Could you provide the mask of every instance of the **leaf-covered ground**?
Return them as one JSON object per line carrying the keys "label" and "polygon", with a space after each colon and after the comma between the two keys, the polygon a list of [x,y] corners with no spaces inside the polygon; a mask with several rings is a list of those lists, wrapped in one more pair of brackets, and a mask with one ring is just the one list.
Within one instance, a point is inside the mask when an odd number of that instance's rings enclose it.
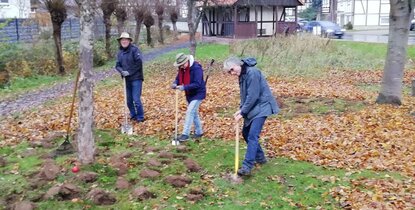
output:
{"label": "leaf-covered ground", "polygon": [[[341,187],[333,188],[330,194],[341,202],[343,207],[364,208],[405,208],[410,209],[415,207],[415,135],[415,97],[410,97],[407,88],[404,92],[403,105],[399,107],[374,104],[380,86],[381,72],[369,71],[356,73],[331,73],[320,79],[290,78],[268,78],[270,85],[282,108],[280,115],[268,119],[262,134],[269,157],[284,156],[296,160],[309,161],[317,165],[349,169],[351,173],[359,169],[370,169],[378,171],[396,171],[407,177],[404,181],[383,181],[367,179],[354,180],[351,187]],[[169,64],[151,64],[147,68],[154,69],[156,73],[146,77],[143,90],[143,99],[146,122],[134,125],[135,134],[156,136],[169,142],[174,133],[174,90],[168,89],[174,77],[174,70],[159,71]],[[16,145],[23,139],[32,140],[41,140],[65,131],[70,101],[66,98],[33,110],[2,119],[0,123],[1,137],[0,145]],[[208,83],[208,96],[201,106],[201,111],[206,138],[230,140],[234,139],[232,114],[237,110],[239,90],[236,79],[222,73],[219,62],[214,69]],[[118,129],[123,119],[123,100],[121,80],[116,77],[95,89],[95,126],[100,129]],[[180,131],[186,107],[184,96],[180,95]],[[405,73],[405,85],[409,84],[411,79],[415,76],[414,72]],[[76,127],[76,116],[72,127]]]}

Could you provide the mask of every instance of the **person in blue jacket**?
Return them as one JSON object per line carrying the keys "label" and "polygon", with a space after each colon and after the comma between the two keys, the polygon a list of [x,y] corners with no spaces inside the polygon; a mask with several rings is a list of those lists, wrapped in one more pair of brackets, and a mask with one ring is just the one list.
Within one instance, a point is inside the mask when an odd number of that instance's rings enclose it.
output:
{"label": "person in blue jacket", "polygon": [[233,114],[236,123],[242,118],[244,119],[242,134],[247,144],[247,149],[244,160],[241,167],[237,172],[239,176],[245,176],[250,175],[251,171],[255,164],[265,164],[267,161],[265,154],[259,142],[259,137],[265,121],[268,116],[279,113],[279,108],[275,98],[272,93],[265,78],[259,69],[254,65],[258,62],[253,58],[240,59],[236,57],[231,57],[224,61],[224,70],[231,75],[238,76],[239,80],[240,94],[240,106],[238,111]]}
{"label": "person in blue jacket", "polygon": [[176,78],[171,87],[173,89],[177,89],[185,92],[186,99],[188,104],[186,114],[183,131],[181,136],[177,140],[181,142],[188,141],[191,127],[194,123],[195,131],[193,138],[201,138],[203,135],[203,130],[201,121],[199,115],[199,107],[202,101],[206,96],[206,88],[203,73],[202,65],[195,61],[193,55],[187,55],[183,53],[176,54],[176,60],[173,65],[178,68],[178,72]]}
{"label": "person in blue jacket", "polygon": [[119,50],[117,56],[116,65],[116,69],[126,81],[127,105],[129,109],[130,113],[131,120],[138,122],[144,122],[144,112],[143,105],[141,100],[142,90],[142,86],[144,78],[143,75],[143,64],[141,52],[139,48],[133,44],[132,45],[133,40],[127,32],[123,32],[118,39],[119,45]]}

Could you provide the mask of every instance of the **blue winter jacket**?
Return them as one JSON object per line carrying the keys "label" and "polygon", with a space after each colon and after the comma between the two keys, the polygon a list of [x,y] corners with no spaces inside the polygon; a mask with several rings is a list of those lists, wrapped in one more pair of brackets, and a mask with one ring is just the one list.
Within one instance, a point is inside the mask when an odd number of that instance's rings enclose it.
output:
{"label": "blue winter jacket", "polygon": [[[191,54],[189,59],[190,69],[190,84],[186,85],[184,85],[184,89],[186,92],[186,99],[189,104],[192,100],[201,100],[205,99],[206,95],[206,89],[203,72],[202,66],[197,62],[195,62],[193,57]],[[181,85],[183,84],[179,84],[179,74],[177,74],[174,84]]]}
{"label": "blue winter jacket", "polygon": [[129,76],[126,77],[126,81],[143,80],[144,80],[143,73],[143,67],[141,51],[140,52],[139,48],[132,44],[131,44],[126,48],[122,48],[124,47],[120,46],[117,56],[116,66],[116,70],[120,72],[124,70],[129,72]]}
{"label": "blue winter jacket", "polygon": [[244,117],[244,126],[249,126],[253,119],[260,117],[266,117],[279,112],[279,108],[277,104],[276,100],[271,91],[264,76],[262,74],[259,69],[255,67],[257,61],[253,58],[247,58],[241,60],[245,63],[242,66],[241,75],[239,76],[240,96],[241,101],[240,104],[241,115]]}

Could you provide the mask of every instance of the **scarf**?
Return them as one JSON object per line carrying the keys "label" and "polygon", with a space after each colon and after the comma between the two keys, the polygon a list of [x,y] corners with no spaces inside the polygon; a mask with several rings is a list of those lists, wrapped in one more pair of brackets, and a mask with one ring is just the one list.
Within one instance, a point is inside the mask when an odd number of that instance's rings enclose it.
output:
{"label": "scarf", "polygon": [[[182,69],[179,69],[179,85],[186,85],[190,84],[190,66],[187,67]],[[186,93],[187,95],[187,90]]]}

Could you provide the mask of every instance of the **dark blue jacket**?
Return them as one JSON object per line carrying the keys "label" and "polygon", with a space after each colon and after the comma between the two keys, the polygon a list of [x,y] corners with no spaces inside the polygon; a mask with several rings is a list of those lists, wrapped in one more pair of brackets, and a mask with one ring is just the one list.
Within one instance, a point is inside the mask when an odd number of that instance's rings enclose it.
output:
{"label": "dark blue jacket", "polygon": [[239,76],[240,96],[241,101],[240,104],[241,115],[244,117],[244,125],[247,126],[251,123],[253,119],[260,117],[266,117],[273,114],[277,114],[279,112],[279,108],[275,99],[271,91],[265,78],[259,70],[259,69],[255,67],[257,61],[253,58],[249,58],[241,60],[245,63],[242,66],[241,75]]}
{"label": "dark blue jacket", "polygon": [[[193,100],[201,100],[205,99],[206,95],[206,89],[203,72],[202,66],[197,62],[193,61],[193,56],[190,56],[189,62],[190,66],[190,84],[186,85],[184,85],[184,90],[187,92],[186,97],[187,102],[189,103]],[[179,85],[183,85],[179,83],[179,77],[178,79],[179,74],[177,74],[175,82],[175,84]]]}
{"label": "dark blue jacket", "polygon": [[126,81],[140,80],[144,80],[143,73],[143,67],[141,51],[140,52],[139,48],[132,44],[131,44],[126,48],[124,48],[120,46],[117,56],[116,66],[116,70],[120,72],[120,71],[124,70],[129,72],[129,76],[126,77]]}

